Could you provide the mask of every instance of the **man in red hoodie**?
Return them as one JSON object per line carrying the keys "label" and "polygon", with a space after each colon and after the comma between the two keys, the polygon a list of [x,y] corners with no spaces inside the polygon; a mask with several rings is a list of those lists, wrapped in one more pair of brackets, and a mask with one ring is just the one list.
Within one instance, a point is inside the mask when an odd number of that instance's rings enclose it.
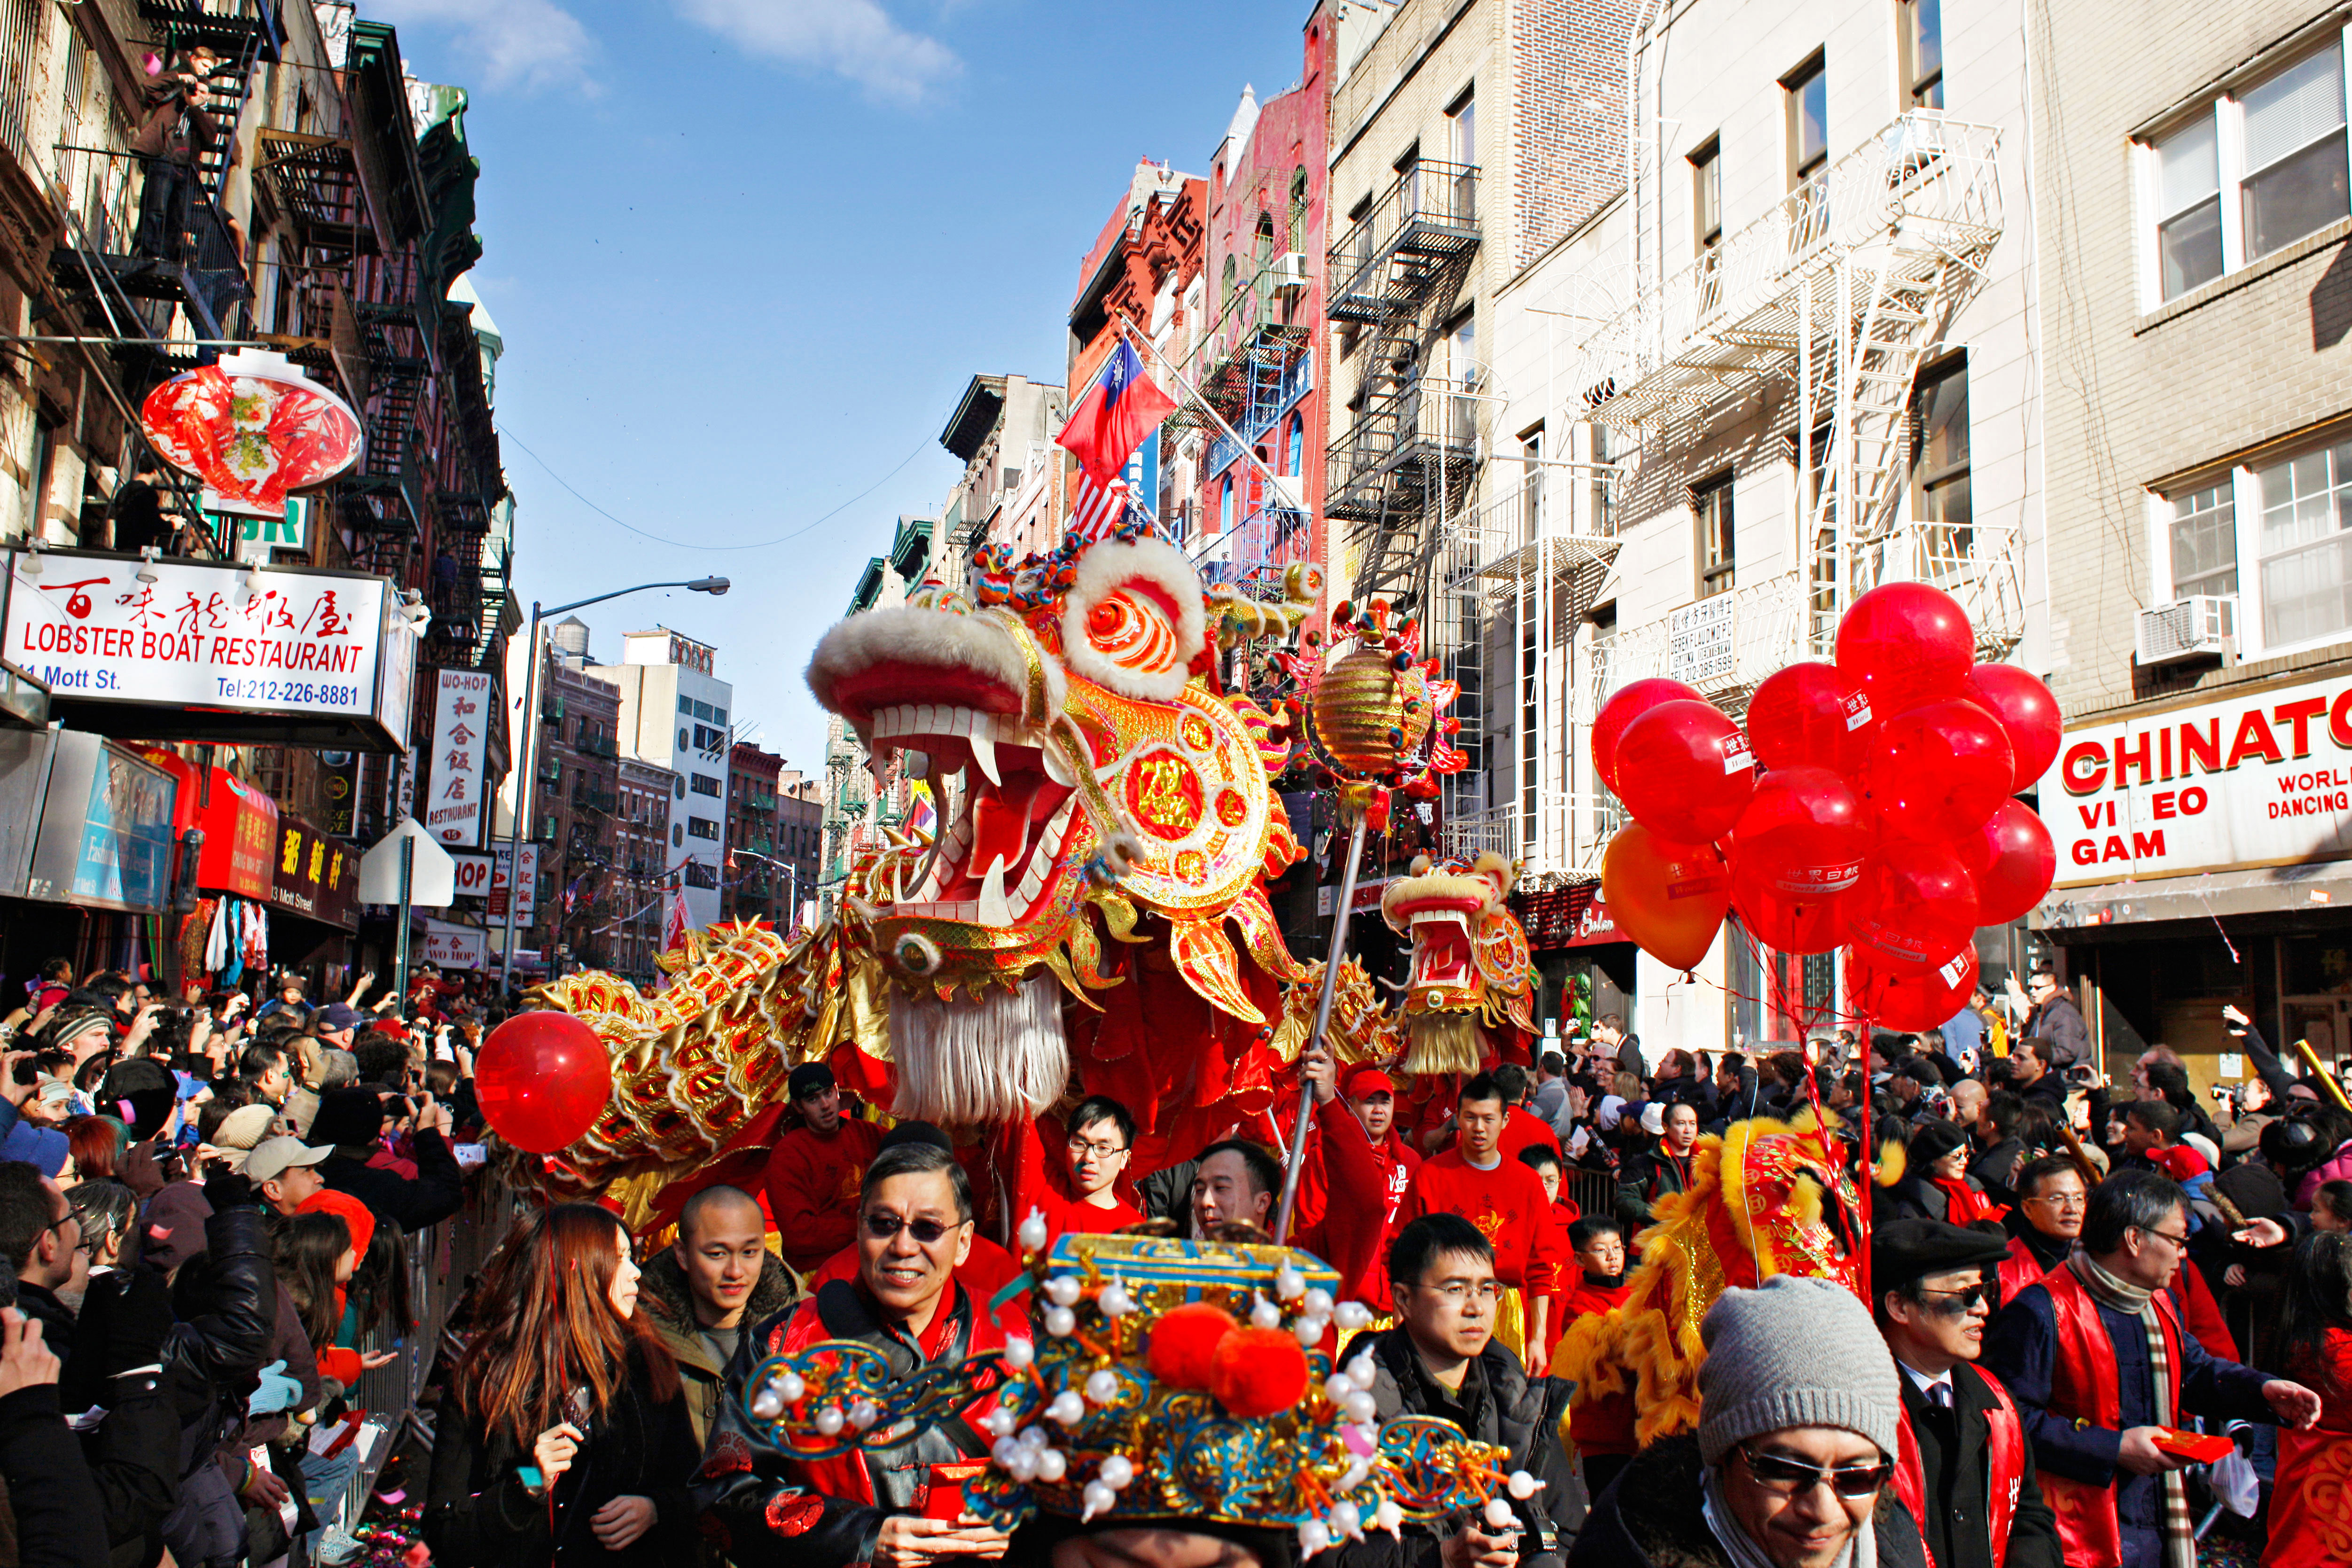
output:
{"label": "man in red hoodie", "polygon": [[[1363,1131],[1381,1172],[1383,1234],[1393,1234],[1398,1226],[1398,1210],[1423,1160],[1395,1129],[1396,1094],[1393,1082],[1379,1068],[1364,1066],[1350,1072],[1342,1089],[1347,1107]],[[1385,1247],[1376,1248],[1359,1300],[1374,1304],[1387,1303],[1391,1293],[1386,1270]]]}
{"label": "man in red hoodie", "polygon": [[794,1067],[787,1080],[788,1097],[805,1123],[777,1142],[762,1177],[783,1260],[804,1276],[852,1243],[856,1229],[858,1196],[863,1174],[880,1146],[883,1133],[872,1124],[844,1116],[834,1075],[824,1064],[812,1062]]}

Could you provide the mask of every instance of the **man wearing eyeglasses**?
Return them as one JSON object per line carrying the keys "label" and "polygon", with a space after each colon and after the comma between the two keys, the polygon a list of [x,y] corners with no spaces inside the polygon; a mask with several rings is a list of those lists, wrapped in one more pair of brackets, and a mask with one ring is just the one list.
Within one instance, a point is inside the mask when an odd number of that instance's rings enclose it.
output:
{"label": "man wearing eyeglasses", "polygon": [[1033,1207],[1044,1218],[1050,1239],[1066,1232],[1112,1232],[1143,1222],[1143,1212],[1119,1198],[1116,1184],[1129,1168],[1135,1133],[1134,1118],[1122,1103],[1097,1094],[1081,1101],[1067,1117],[1068,1132],[1058,1161],[1033,1123],[1025,1141],[1027,1155],[1018,1211],[1024,1217]]}
{"label": "man wearing eyeglasses", "polygon": [[2021,1168],[2013,1183],[2019,1199],[2004,1221],[2011,1239],[1998,1272],[2000,1304],[2012,1301],[2025,1289],[2064,1262],[2081,1235],[2090,1197],[2082,1169],[2067,1155],[2053,1155],[2039,1156]]}
{"label": "man wearing eyeglasses", "polygon": [[2042,1499],[2017,1408],[1998,1381],[1976,1366],[1996,1287],[1991,1272],[2007,1255],[2000,1237],[1930,1219],[1903,1219],[1879,1227],[1872,1238],[1872,1281],[1875,1322],[1903,1376],[1901,1439],[1893,1486],[1920,1528],[1937,1568],[2062,1568],[2063,1556],[2053,1513]]}
{"label": "man wearing eyeglasses", "polygon": [[751,1427],[743,1399],[746,1377],[768,1356],[793,1354],[823,1341],[852,1340],[879,1354],[896,1383],[1004,1347],[1008,1336],[1029,1337],[1021,1307],[1009,1304],[992,1316],[988,1302],[957,1282],[955,1270],[970,1254],[975,1231],[970,1179],[950,1150],[912,1140],[883,1149],[867,1169],[850,1215],[857,1233],[858,1275],[825,1283],[814,1296],[757,1325],[745,1336],[731,1364],[695,1484],[695,1497],[736,1568],[922,1568],[943,1561],[1000,1558],[1010,1538],[940,1502],[988,1458],[984,1421],[994,1404],[991,1395],[896,1442],[869,1443],[838,1459],[800,1460],[768,1443]]}
{"label": "man wearing eyeglasses", "polygon": [[2015,1399],[2070,1563],[2165,1568],[2194,1559],[2193,1530],[2179,1471],[2190,1460],[2165,1444],[2195,1416],[2310,1427],[2320,1416],[2321,1398],[2307,1387],[2213,1356],[2183,1329],[2165,1289],[2186,1260],[2190,1224],[2185,1194],[2175,1183],[2153,1171],[2126,1170],[2102,1182],[2091,1197],[2078,1250],[2002,1310],[1988,1332],[1984,1361]]}
{"label": "man wearing eyeglasses", "polygon": [[1430,1523],[1407,1522],[1394,1540],[1374,1533],[1339,1548],[1336,1568],[1392,1568],[1400,1562],[1433,1568],[1559,1568],[1563,1544],[1585,1512],[1584,1493],[1556,1434],[1573,1385],[1563,1380],[1525,1374],[1517,1358],[1492,1341],[1500,1293],[1493,1249],[1476,1226],[1460,1216],[1437,1212],[1407,1223],[1390,1245],[1387,1268],[1398,1327],[1363,1334],[1348,1343],[1339,1365],[1370,1353],[1378,1369],[1370,1392],[1381,1421],[1412,1414],[1447,1420],[1471,1437],[1508,1449],[1505,1469],[1523,1469],[1547,1484],[1531,1498],[1513,1504],[1515,1521],[1498,1529],[1477,1516]]}
{"label": "man wearing eyeglasses", "polygon": [[1696,1433],[1655,1440],[1634,1457],[1594,1506],[1566,1567],[1813,1568],[1918,1568],[1927,1562],[1916,1523],[1889,1489],[1901,1420],[1900,1377],[1863,1303],[1835,1281],[1783,1274],[1753,1290],[1726,1289],[1699,1325],[1706,1354],[1699,1370],[1700,1410]]}

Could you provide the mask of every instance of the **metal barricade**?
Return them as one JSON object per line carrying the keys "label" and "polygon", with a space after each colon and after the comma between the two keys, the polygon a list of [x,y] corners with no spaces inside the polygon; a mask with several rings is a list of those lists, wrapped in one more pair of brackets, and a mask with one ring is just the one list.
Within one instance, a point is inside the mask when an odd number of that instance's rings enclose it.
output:
{"label": "metal barricade", "polygon": [[1571,1167],[1563,1170],[1563,1192],[1586,1218],[1613,1217],[1616,1211],[1617,1183],[1609,1172]]}

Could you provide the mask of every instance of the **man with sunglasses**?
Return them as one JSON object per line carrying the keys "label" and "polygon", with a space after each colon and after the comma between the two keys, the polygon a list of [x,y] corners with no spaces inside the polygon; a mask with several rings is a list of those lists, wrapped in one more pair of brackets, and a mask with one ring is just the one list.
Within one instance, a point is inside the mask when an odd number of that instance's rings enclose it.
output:
{"label": "man with sunglasses", "polygon": [[1901,1442],[1893,1486],[1920,1528],[1937,1568],[2063,1568],[2063,1556],[2052,1511],[2042,1499],[2017,1408],[1998,1381],[1976,1366],[1997,1288],[1992,1272],[2008,1254],[2000,1237],[1930,1219],[1903,1219],[1878,1228],[1873,1237],[1871,1263],[1875,1322],[1903,1376]]}
{"label": "man with sunglasses", "polygon": [[1001,1558],[1009,1538],[941,1503],[990,1453],[983,1421],[994,1405],[989,1395],[895,1443],[870,1443],[838,1459],[801,1460],[767,1443],[750,1425],[743,1402],[745,1378],[770,1355],[791,1355],[824,1341],[853,1340],[881,1355],[894,1382],[916,1377],[1030,1336],[1021,1306],[1010,1303],[992,1316],[990,1302],[957,1282],[955,1270],[971,1252],[975,1230],[970,1179],[951,1152],[929,1142],[910,1141],[884,1149],[866,1170],[850,1215],[857,1234],[858,1272],[855,1281],[833,1280],[797,1305],[751,1330],[731,1364],[695,1484],[695,1496],[736,1568],[923,1568],[941,1561]]}
{"label": "man with sunglasses", "polygon": [[1654,1441],[1633,1458],[1595,1505],[1568,1559],[1567,1568],[1921,1568],[1927,1561],[1916,1522],[1889,1489],[1901,1422],[1900,1378],[1862,1302],[1836,1281],[1782,1274],[1752,1290],[1726,1289],[1699,1325],[1706,1354],[1699,1369],[1700,1410],[1697,1432]]}
{"label": "man with sunglasses", "polygon": [[2092,1195],[2078,1249],[2001,1311],[1986,1335],[1985,1362],[2015,1399],[2069,1562],[2152,1568],[2190,1561],[2195,1552],[2189,1504],[2178,1473],[2189,1460],[2163,1444],[2193,1416],[2309,1427],[2320,1416],[2320,1396],[2297,1384],[2212,1356],[2182,1327],[2166,1290],[2186,1258],[2190,1226],[2186,1196],[2175,1183],[2150,1170],[2126,1170],[2105,1179]]}
{"label": "man with sunglasses", "polygon": [[804,1276],[853,1242],[860,1175],[878,1153],[883,1133],[873,1124],[845,1115],[834,1074],[823,1063],[808,1062],[793,1068],[787,1079],[787,1097],[803,1124],[777,1141],[765,1167],[763,1181],[783,1260]]}

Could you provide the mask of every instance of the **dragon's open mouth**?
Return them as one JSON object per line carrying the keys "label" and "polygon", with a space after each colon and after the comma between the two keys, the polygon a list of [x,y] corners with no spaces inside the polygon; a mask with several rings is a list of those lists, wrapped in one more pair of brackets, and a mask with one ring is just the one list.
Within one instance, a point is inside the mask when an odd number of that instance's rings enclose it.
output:
{"label": "dragon's open mouth", "polygon": [[1050,888],[1076,805],[1064,758],[1014,715],[947,704],[903,703],[871,710],[868,740],[878,760],[893,749],[903,753],[909,775],[929,779],[942,819],[929,856],[900,870],[889,915],[923,916],[1004,928],[1023,925]]}
{"label": "dragon's open mouth", "polygon": [[1476,902],[1465,899],[1439,898],[1398,910],[1409,918],[1412,941],[1413,967],[1411,984],[1415,988],[1431,987],[1466,988],[1474,984],[1475,975],[1469,923],[1480,907]]}

